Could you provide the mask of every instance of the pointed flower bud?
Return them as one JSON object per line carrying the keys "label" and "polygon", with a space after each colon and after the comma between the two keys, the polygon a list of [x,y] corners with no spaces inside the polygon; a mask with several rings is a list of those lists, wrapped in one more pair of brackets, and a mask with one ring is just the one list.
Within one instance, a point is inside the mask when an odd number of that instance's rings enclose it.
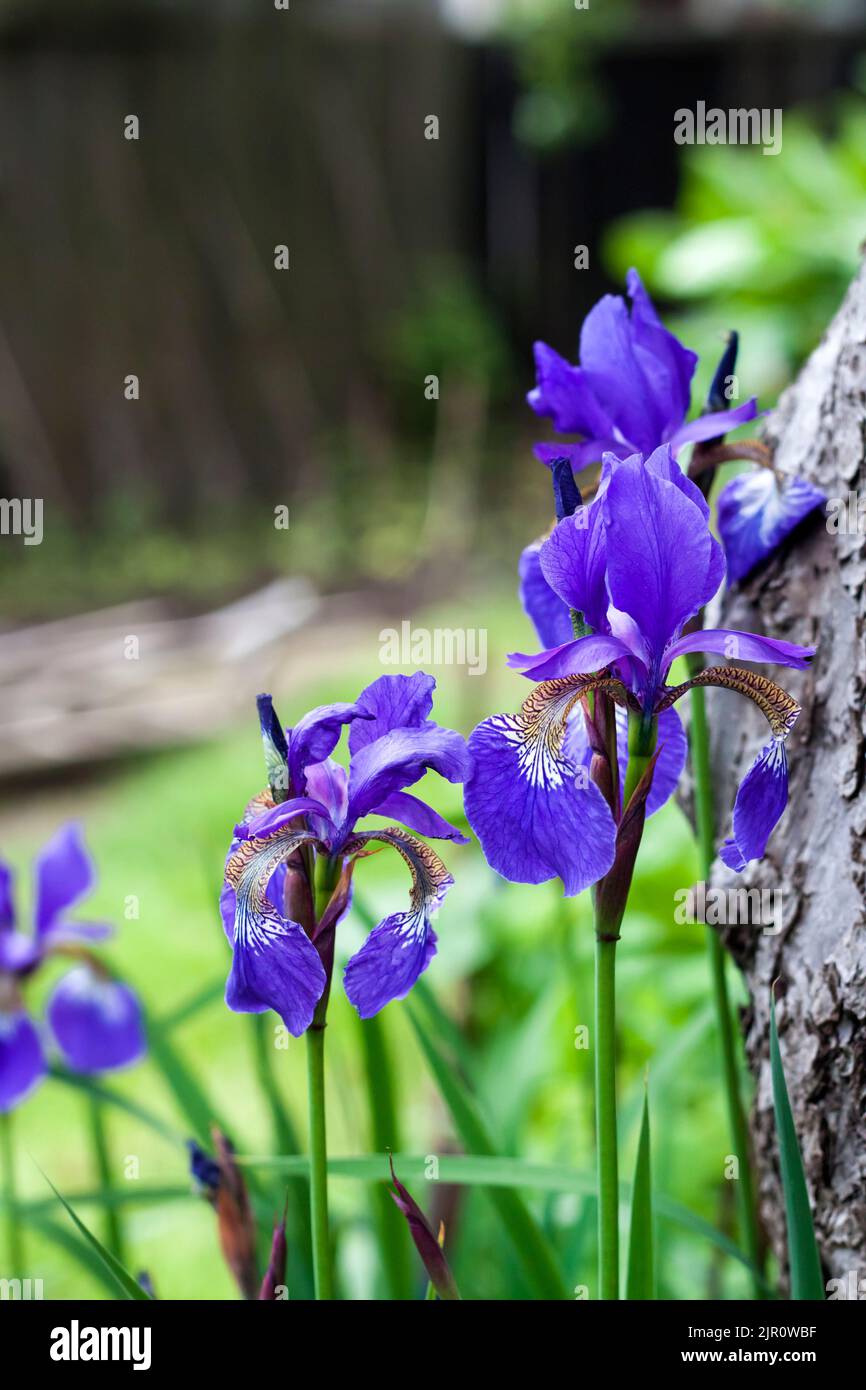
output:
{"label": "pointed flower bud", "polygon": [[582,498],[574,478],[571,463],[565,456],[552,461],[551,469],[556,518],[558,522],[571,515],[582,505]]}
{"label": "pointed flower bud", "polygon": [[274,802],[279,803],[288,799],[289,790],[288,749],[286,737],[273,707],[272,696],[264,693],[257,696],[257,706],[259,715],[268,781]]}
{"label": "pointed flower bud", "polygon": [[275,1225],[273,1235],[269,1263],[258,1294],[258,1301],[273,1301],[277,1299],[279,1290],[285,1288],[287,1254],[285,1210],[281,1221]]}
{"label": "pointed flower bud", "polygon": [[392,1159],[389,1154],[391,1176],[396,1190],[390,1193],[396,1205],[406,1218],[412,1238],[427,1272],[429,1279],[440,1299],[447,1301],[460,1301],[460,1294],[440,1243],[421,1209],[406,1188],[397,1178]]}

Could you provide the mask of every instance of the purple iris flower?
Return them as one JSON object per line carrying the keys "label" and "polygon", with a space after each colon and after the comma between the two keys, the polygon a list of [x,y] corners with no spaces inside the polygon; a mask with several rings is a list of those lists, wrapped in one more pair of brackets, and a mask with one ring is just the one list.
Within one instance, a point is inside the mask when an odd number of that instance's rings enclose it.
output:
{"label": "purple iris flower", "polygon": [[754,397],[731,410],[714,409],[687,423],[692,381],[698,358],[664,327],[635,269],[626,276],[631,313],[622,296],[606,295],[591,310],[581,326],[579,366],[573,366],[542,341],[534,344],[537,384],[526,399],[536,414],[550,417],[557,433],[583,436],[579,444],[538,444],[534,453],[544,464],[566,455],[576,471],[600,460],[607,450],[622,456],[637,453],[648,455],[662,444],[669,444],[675,456],[683,445],[712,439],[755,417],[758,409]]}
{"label": "purple iris flower", "polygon": [[140,1004],[126,985],[112,979],[93,955],[89,947],[112,933],[109,924],[69,919],[68,911],[93,888],[95,874],[78,825],[63,826],[38,855],[35,866],[35,904],[33,933],[16,929],[11,868],[0,862],[0,1112],[18,1105],[42,1080],[48,1068],[41,1031],[25,1009],[21,987],[51,955],[73,956],[77,963],[57,984],[47,1003],[48,1031],[66,1063],[76,1072],[95,1073],[126,1065],[141,1057],[146,1047]]}
{"label": "purple iris flower", "polygon": [[[800,710],[795,701],[772,681],[738,665],[711,667],[676,687],[665,683],[673,661],[690,652],[716,652],[734,660],[805,667],[815,650],[733,629],[684,631],[717,590],[725,575],[723,551],[709,530],[707,505],[697,486],[684,476],[666,445],[644,458],[606,455],[596,499],[560,521],[537,555],[541,575],[586,635],[562,642],[533,656],[513,655],[509,663],[538,684],[517,715],[502,714],[482,722],[468,740],[474,768],[465,788],[465,810],[492,867],[512,881],[539,883],[559,875],[569,896],[602,878],[614,864],[617,824],[609,800],[588,773],[593,753],[586,699],[601,688],[622,710],[617,742],[621,789],[629,755],[625,722],[649,732],[656,723],[658,754],[646,810],[656,810],[673,791],[686,757],[686,741],[673,704],[694,685],[718,685],[750,697],[767,717],[773,735],[740,785],[734,805],[732,834],[719,851],[724,861],[737,871],[762,853],[787,800],[786,739]],[[536,619],[539,627],[547,623],[546,607]]]}
{"label": "purple iris flower", "polygon": [[[381,676],[365,689],[354,704],[332,704],[315,709],[284,734],[267,695],[258,698],[270,786],[250,803],[229,850],[221,908],[225,929],[234,950],[226,991],[226,1004],[240,1013],[275,1010],[295,1037],[309,1028],[317,1004],[329,988],[335,927],[348,908],[353,864],[382,844],[397,850],[410,870],[412,881],[409,909],[388,916],[376,926],[346,967],[343,986],[362,1018],[372,1016],[392,1000],[404,997],[435,954],[437,940],[430,921],[454,881],[437,854],[413,833],[465,843],[466,838],[427,804],[406,791],[431,768],[453,783],[466,778],[471,761],[463,737],[430,721],[435,680],[423,673]],[[324,859],[336,886],[323,913],[310,911],[314,864]],[[348,724],[349,770],[330,757]],[[386,817],[398,824],[357,830],[358,822],[372,815]]]}
{"label": "purple iris flower", "polygon": [[789,478],[780,485],[773,471],[764,467],[735,476],[720,492],[717,505],[718,527],[725,549],[729,584],[738,583],[772,553],[804,519],[826,503],[825,495],[804,478]]}

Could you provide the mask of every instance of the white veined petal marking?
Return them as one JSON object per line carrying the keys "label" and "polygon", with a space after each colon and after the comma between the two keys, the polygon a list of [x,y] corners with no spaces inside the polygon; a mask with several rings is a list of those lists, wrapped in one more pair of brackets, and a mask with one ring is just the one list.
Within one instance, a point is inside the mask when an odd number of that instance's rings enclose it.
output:
{"label": "white veined petal marking", "polygon": [[226,865],[225,878],[236,892],[235,943],[257,953],[266,948],[276,937],[287,935],[290,930],[288,922],[266,896],[268,884],[278,866],[303,843],[314,841],[316,837],[306,831],[287,831],[283,829],[264,839],[243,840]]}
{"label": "white veined petal marking", "polygon": [[621,681],[601,675],[592,677],[576,676],[564,677],[545,681],[536,686],[517,714],[494,716],[488,721],[517,752],[519,774],[532,786],[547,792],[558,790],[567,782],[574,782],[575,768],[563,752],[568,716],[579,699],[591,691],[603,689],[619,704],[626,706],[632,703]]}

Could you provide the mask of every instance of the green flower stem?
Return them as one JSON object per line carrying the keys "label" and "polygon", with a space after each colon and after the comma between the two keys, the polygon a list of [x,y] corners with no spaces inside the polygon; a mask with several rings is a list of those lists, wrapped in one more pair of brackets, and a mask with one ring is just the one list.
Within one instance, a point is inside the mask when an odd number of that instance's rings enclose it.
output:
{"label": "green flower stem", "polygon": [[[748,1128],[741,1096],[737,1044],[727,984],[725,952],[717,931],[707,925],[706,941],[718,1035],[721,1049],[722,1073],[730,1133],[739,1168],[736,1190],[741,1239],[746,1253],[753,1267],[753,1286],[755,1297],[764,1297],[760,1276],[762,1260],[751,1168]],[[693,687],[690,693],[691,711],[690,741],[695,791],[695,808],[702,875],[708,881],[715,856],[715,825],[704,687]]]}
{"label": "green flower stem", "polygon": [[[114,1186],[107,1134],[102,1102],[97,1096],[91,1094],[88,1098],[90,1129],[93,1154],[101,1191],[110,1195]],[[120,1210],[109,1202],[105,1210],[105,1244],[119,1262],[126,1266],[125,1244]]]}
{"label": "green flower stem", "polygon": [[[330,983],[329,979],[306,1036],[308,1085],[311,1232],[315,1296],[317,1300],[332,1300],[334,1296],[328,1211],[326,1113],[324,1051],[327,1006]],[[317,862],[315,880],[315,906],[317,923],[322,919],[340,874],[340,862],[322,858]]]}
{"label": "green flower stem", "polygon": [[598,1187],[599,1297],[605,1300],[617,1300],[619,1296],[619,1248],[618,1205],[619,1201],[616,1096],[615,939],[608,939],[597,932],[595,960],[595,1072]]}
{"label": "green flower stem", "polygon": [[17,1199],[15,1172],[15,1151],[13,1126],[14,1122],[12,1112],[0,1113],[0,1142],[2,1149],[3,1195],[6,1220],[7,1256],[9,1262],[8,1271],[8,1278],[19,1279],[24,1278],[24,1253]]}

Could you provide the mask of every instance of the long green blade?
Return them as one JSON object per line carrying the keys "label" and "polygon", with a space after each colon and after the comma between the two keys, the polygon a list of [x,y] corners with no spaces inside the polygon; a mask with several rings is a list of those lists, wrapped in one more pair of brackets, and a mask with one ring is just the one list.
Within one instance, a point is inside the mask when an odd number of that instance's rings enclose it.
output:
{"label": "long green blade", "polygon": [[645,1090],[643,1110],[632,1193],[631,1217],[626,1287],[626,1299],[631,1300],[651,1300],[655,1297],[653,1209],[651,1179],[650,1134],[648,1094]]}
{"label": "long green blade", "polygon": [[770,1054],[773,1100],[785,1204],[792,1300],[824,1300],[826,1295],[805,1176],[785,1078],[777,1031],[774,997],[771,990],[770,1007]]}
{"label": "long green blade", "polygon": [[71,1218],[81,1235],[94,1251],[113,1278],[124,1299],[150,1301],[150,1296],[145,1292],[134,1278],[106,1247],[102,1244],[84,1224],[70,1205],[47,1176],[43,1173],[42,1175]]}
{"label": "long green blade", "polygon": [[[502,1188],[490,1186],[487,1192],[501,1218],[528,1280],[543,1298],[560,1300],[566,1296],[564,1285],[551,1245],[521,1196],[511,1188]],[[459,1078],[455,1070],[440,1051],[414,1010],[410,1006],[409,1017],[416,1035],[463,1143],[473,1153],[496,1157],[495,1147],[473,1097]]]}

